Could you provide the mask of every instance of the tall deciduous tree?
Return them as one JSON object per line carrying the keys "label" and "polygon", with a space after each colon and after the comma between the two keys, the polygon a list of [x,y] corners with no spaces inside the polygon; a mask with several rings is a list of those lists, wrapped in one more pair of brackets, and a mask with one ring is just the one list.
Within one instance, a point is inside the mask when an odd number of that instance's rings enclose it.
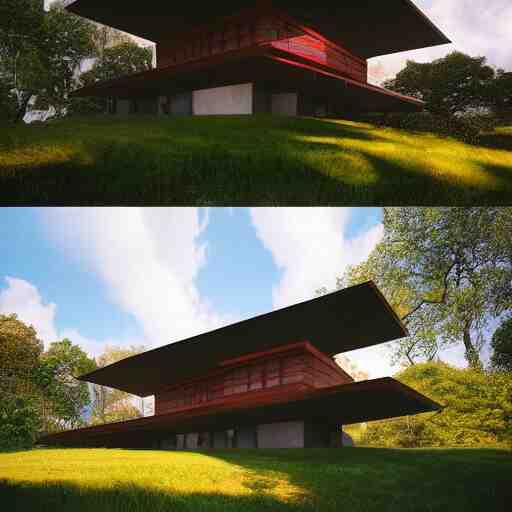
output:
{"label": "tall deciduous tree", "polygon": [[512,316],[504,321],[502,323],[494,333],[491,344],[492,346],[493,352],[491,356],[491,364],[494,369],[502,371],[512,372]]}
{"label": "tall deciduous tree", "polygon": [[[77,72],[83,59],[95,55],[94,37],[96,29],[91,23],[64,10],[60,3],[54,4],[48,13],[44,12],[42,0],[3,0],[0,4],[0,74],[3,83],[11,84],[8,94],[2,95],[4,105],[10,99],[16,102],[16,121],[23,119],[29,105],[35,98],[41,107],[52,105],[58,113],[64,112],[69,94],[75,86]],[[4,112],[10,109],[3,108]]]}
{"label": "tall deciduous tree", "polygon": [[75,345],[68,339],[52,343],[46,352],[42,354],[40,362],[36,372],[36,383],[41,392],[40,399],[43,430],[48,432],[68,427],[75,427],[84,424],[83,415],[85,408],[91,403],[91,399],[87,383],[78,381],[76,377],[81,374],[89,372],[96,368],[95,361],[89,357],[79,346]]}
{"label": "tall deciduous tree", "polygon": [[420,63],[408,60],[406,67],[394,78],[383,84],[389,89],[418,98],[426,102],[426,108],[433,113],[444,115],[451,115],[463,112],[470,108],[490,107],[492,103],[489,93],[492,88],[495,77],[495,70],[486,64],[486,57],[472,57],[459,52],[453,52],[445,57],[429,63]]}
{"label": "tall deciduous tree", "polygon": [[[98,385],[94,385],[94,405],[91,420],[92,424],[98,424],[129,419],[142,416],[142,410],[137,407],[133,395],[120,390]],[[128,348],[124,348],[111,346],[107,346],[103,354],[97,358],[97,363],[98,367],[103,367],[144,351],[144,347],[133,346]]]}
{"label": "tall deciduous tree", "polygon": [[29,447],[34,440],[40,423],[37,405],[37,393],[32,380],[39,363],[39,357],[43,349],[43,344],[37,337],[35,330],[17,319],[16,315],[0,315],[0,449],[8,449]]}
{"label": "tall deciduous tree", "polygon": [[385,208],[384,213],[384,237],[365,262],[348,270],[341,284],[355,284],[371,279],[376,282],[409,329],[411,336],[396,343],[395,359],[411,363],[434,359],[441,348],[456,344],[463,344],[468,364],[477,367],[481,365],[479,351],[487,339],[487,328],[491,319],[496,318],[512,308],[512,208]]}

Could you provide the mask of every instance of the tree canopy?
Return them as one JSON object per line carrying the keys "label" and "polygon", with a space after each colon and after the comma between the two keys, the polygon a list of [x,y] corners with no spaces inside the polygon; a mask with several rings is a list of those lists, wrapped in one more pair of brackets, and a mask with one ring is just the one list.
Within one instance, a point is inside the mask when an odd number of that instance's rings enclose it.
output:
{"label": "tree canopy", "polygon": [[451,115],[464,112],[470,109],[476,109],[493,106],[496,89],[496,71],[488,65],[485,57],[474,57],[458,52],[453,52],[446,56],[428,63],[420,63],[412,61],[408,61],[405,68],[398,73],[395,77],[384,84],[386,88],[426,101],[426,107],[430,112],[443,115]]}
{"label": "tree canopy", "polygon": [[394,360],[411,364],[424,360],[433,360],[442,348],[456,344],[464,345],[467,362],[473,366],[481,365],[479,351],[488,340],[489,321],[512,309],[512,208],[385,208],[384,213],[384,236],[365,262],[349,269],[340,281],[340,287],[373,279],[410,330],[410,336],[395,343]]}
{"label": "tree canopy", "polygon": [[395,376],[399,380],[439,403],[443,406],[443,410],[436,413],[426,413],[413,416],[373,422],[360,426],[362,432],[361,443],[375,446],[400,447],[443,447],[512,446],[512,374],[487,373],[470,368],[463,369],[455,368],[443,363],[431,362],[409,367]]}
{"label": "tree canopy", "polygon": [[505,319],[497,329],[493,335],[491,344],[492,346],[493,352],[491,356],[491,363],[494,369],[504,371],[512,372],[512,317]]}
{"label": "tree canopy", "polygon": [[[133,395],[120,390],[98,385],[94,385],[94,400],[91,421],[94,424],[99,424],[129,419],[142,416],[142,411],[134,403],[134,399]],[[124,348],[112,346],[106,346],[104,352],[97,359],[97,363],[98,367],[103,367],[126,358],[140,353],[144,351],[144,347],[133,346],[128,348]]]}

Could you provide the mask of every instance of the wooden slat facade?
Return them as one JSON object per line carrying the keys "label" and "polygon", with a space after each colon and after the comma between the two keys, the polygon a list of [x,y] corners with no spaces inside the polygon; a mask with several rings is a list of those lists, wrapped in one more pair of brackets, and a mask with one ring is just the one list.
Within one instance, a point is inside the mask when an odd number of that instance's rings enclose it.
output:
{"label": "wooden slat facade", "polygon": [[240,358],[223,366],[223,368],[212,371],[202,378],[176,385],[155,395],[155,415],[185,410],[189,408],[208,403],[221,403],[236,397],[249,400],[264,396],[280,395],[284,389],[314,389],[353,382],[352,378],[328,358],[316,350],[309,343],[305,342],[286,346],[277,350],[252,354],[245,358]]}
{"label": "wooden slat facade", "polygon": [[227,19],[224,23],[204,27],[190,32],[186,37],[167,43],[157,44],[157,68],[164,68],[211,57],[243,49],[268,45],[286,52],[292,57],[296,56],[315,64],[319,64],[346,76],[364,83],[367,81],[367,61],[355,55],[345,48],[328,40],[312,31],[302,27],[290,17],[284,19],[276,14],[272,15],[264,14],[257,10]]}

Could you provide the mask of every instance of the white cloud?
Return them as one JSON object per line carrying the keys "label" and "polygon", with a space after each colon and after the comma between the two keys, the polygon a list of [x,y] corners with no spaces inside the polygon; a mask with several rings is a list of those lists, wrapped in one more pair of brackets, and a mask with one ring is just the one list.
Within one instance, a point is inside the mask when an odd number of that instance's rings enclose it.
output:
{"label": "white cloud", "polygon": [[55,325],[55,317],[57,306],[52,303],[45,303],[36,287],[24,280],[11,277],[5,277],[7,287],[0,291],[0,313],[5,314],[17,313],[19,319],[28,325],[32,325],[38,334],[39,338],[46,343],[52,342],[58,340],[58,335]]}
{"label": "white cloud", "polygon": [[462,51],[473,56],[486,56],[492,65],[510,70],[512,66],[512,3],[508,0],[414,0],[417,6],[452,40],[453,44],[419,50],[371,59],[369,72],[371,81],[379,84],[382,80],[392,77],[405,66],[407,60],[426,62],[442,57],[454,50]]}
{"label": "white cloud", "polygon": [[346,238],[346,232],[350,218],[350,209],[322,208],[256,208],[251,210],[251,217],[258,236],[266,248],[270,251],[277,266],[283,272],[281,280],[273,290],[273,303],[276,308],[283,307],[315,296],[315,291],[324,286],[330,289],[335,289],[336,278],[342,274],[347,265],[358,263],[366,258],[383,234],[383,227],[379,224],[352,239]]}
{"label": "white cloud", "polygon": [[[256,208],[251,210],[251,218],[259,237],[264,245],[271,253],[275,263],[282,270],[282,278],[273,290],[273,302],[276,309],[314,297],[316,290],[322,287],[333,290],[336,284],[336,278],[341,275],[348,265],[356,264],[364,260],[383,236],[383,225],[378,224],[350,239],[346,235],[351,213],[350,209],[322,208]],[[389,356],[386,346],[376,346],[345,354],[354,363],[373,378],[394,374],[389,362]]]}
{"label": "white cloud", "polygon": [[195,280],[206,259],[206,246],[198,240],[208,223],[208,215],[201,220],[199,210],[192,208],[153,209],[124,208],[102,209],[53,209],[46,212],[46,223],[53,237],[68,251],[78,258],[100,277],[105,284],[111,300],[126,312],[134,316],[144,332],[146,346],[158,346],[213,329],[229,321],[216,314],[198,292]]}

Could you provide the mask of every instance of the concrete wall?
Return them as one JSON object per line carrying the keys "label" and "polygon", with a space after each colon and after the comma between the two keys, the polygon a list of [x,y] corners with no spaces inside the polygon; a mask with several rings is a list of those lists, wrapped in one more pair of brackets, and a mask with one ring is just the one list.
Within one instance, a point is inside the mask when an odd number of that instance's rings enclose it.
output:
{"label": "concrete wall", "polygon": [[258,425],[257,430],[257,444],[258,448],[304,448],[304,421],[295,421],[293,422],[289,422],[266,424]]}
{"label": "concrete wall", "polygon": [[227,446],[227,442],[225,430],[220,432],[214,432],[213,435],[213,448],[218,449],[226,448]]}
{"label": "concrete wall", "polygon": [[116,113],[119,115],[128,115],[130,112],[130,100],[120,99],[117,102],[117,108]]}
{"label": "concrete wall", "polygon": [[236,438],[236,448],[257,448],[257,431],[256,427],[241,427],[237,429]]}
{"label": "concrete wall", "polygon": [[272,114],[278,115],[291,116],[296,116],[298,113],[298,93],[279,93],[277,94],[271,94],[271,110]]}
{"label": "concrete wall", "polygon": [[244,115],[253,113],[253,83],[221,87],[210,89],[198,90],[193,92],[193,115]]}
{"label": "concrete wall", "polygon": [[173,95],[169,99],[169,115],[192,115],[193,111],[193,106],[192,92],[186,92]]}

